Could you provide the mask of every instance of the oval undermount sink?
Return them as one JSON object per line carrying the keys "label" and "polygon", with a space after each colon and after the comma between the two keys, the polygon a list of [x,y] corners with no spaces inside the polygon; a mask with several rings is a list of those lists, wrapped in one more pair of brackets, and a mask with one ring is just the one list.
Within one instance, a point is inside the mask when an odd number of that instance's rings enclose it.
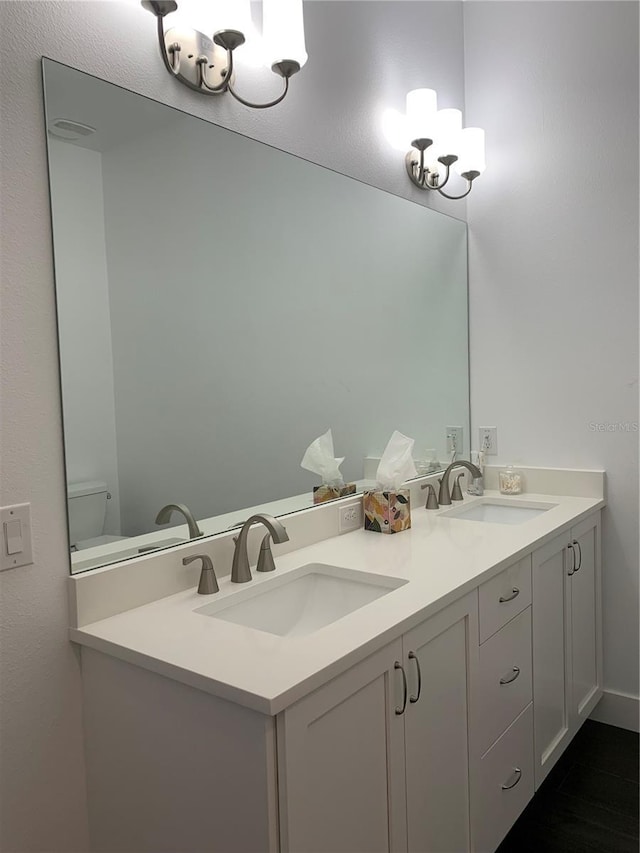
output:
{"label": "oval undermount sink", "polygon": [[280,636],[306,636],[361,608],[407,583],[405,579],[394,578],[322,564],[313,563],[255,584],[248,584],[246,588],[226,598],[198,608],[196,613]]}
{"label": "oval undermount sink", "polygon": [[558,505],[551,503],[528,501],[513,501],[508,498],[501,499],[488,497],[479,499],[470,504],[458,506],[440,513],[441,517],[453,518],[464,520],[505,524],[519,524],[535,518]]}

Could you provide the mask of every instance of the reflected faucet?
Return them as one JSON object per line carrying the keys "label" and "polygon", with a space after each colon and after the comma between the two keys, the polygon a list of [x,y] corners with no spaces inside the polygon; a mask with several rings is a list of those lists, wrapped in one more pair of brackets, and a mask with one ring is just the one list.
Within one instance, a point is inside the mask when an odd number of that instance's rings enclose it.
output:
{"label": "reflected faucet", "polygon": [[168,523],[173,512],[180,512],[184,517],[188,525],[190,540],[204,535],[202,531],[200,530],[190,509],[185,504],[170,504],[163,507],[159,512],[155,520],[155,524],[164,524]]}
{"label": "reflected faucet", "polygon": [[472,463],[462,459],[451,462],[451,463],[445,470],[440,481],[440,487],[438,501],[440,506],[446,506],[452,504],[449,485],[449,477],[452,470],[457,467],[464,467],[469,470],[475,479],[482,478],[482,473],[479,468]]}
{"label": "reflected faucet", "polygon": [[253,524],[261,523],[268,529],[274,542],[278,544],[288,541],[289,537],[284,526],[272,516],[263,514],[255,514],[245,521],[237,538],[233,558],[231,576],[231,583],[242,583],[251,581],[252,577],[249,564],[247,539],[249,530]]}

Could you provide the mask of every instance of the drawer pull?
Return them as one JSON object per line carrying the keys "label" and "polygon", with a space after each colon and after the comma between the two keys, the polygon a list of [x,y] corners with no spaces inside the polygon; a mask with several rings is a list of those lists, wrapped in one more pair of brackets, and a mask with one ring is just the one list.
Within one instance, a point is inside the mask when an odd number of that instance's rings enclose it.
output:
{"label": "drawer pull", "polygon": [[520,591],[519,589],[514,587],[509,595],[505,596],[501,596],[499,599],[499,603],[505,603],[513,600],[519,595]]}
{"label": "drawer pull", "polygon": [[407,695],[408,695],[406,674],[403,666],[397,661],[395,661],[394,666],[395,670],[400,670],[402,674],[403,686],[403,703],[400,708],[396,707],[395,712],[396,715],[401,715],[405,713],[407,702]]}
{"label": "drawer pull", "polygon": [[507,782],[502,785],[502,790],[508,790],[514,788],[519,782],[522,776],[522,772],[520,768],[514,768],[514,772]]}
{"label": "drawer pull", "polygon": [[408,658],[415,661],[417,673],[417,690],[416,694],[409,697],[409,701],[412,703],[416,703],[419,699],[421,694],[421,689],[422,683],[420,663],[416,655],[413,651],[409,651]]}
{"label": "drawer pull", "polygon": [[517,679],[520,673],[520,667],[513,666],[512,672],[509,676],[505,676],[501,678],[499,684],[504,685],[509,684]]}

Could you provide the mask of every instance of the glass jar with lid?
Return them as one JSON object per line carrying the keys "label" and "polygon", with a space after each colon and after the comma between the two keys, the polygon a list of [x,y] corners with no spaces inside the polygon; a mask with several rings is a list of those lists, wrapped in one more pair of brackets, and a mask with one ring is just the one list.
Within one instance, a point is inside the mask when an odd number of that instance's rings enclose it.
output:
{"label": "glass jar with lid", "polygon": [[507,467],[499,472],[499,489],[501,494],[508,495],[514,495],[521,494],[523,490],[523,477],[522,472],[518,470],[509,464]]}

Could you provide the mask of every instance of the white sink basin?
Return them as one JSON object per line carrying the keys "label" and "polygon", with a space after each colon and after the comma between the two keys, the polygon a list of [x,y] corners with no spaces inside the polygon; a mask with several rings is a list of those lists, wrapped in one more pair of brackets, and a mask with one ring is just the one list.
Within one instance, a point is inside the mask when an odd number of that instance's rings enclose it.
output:
{"label": "white sink basin", "polygon": [[253,582],[239,593],[197,609],[196,613],[281,636],[306,636],[406,584],[405,580],[321,564],[313,563],[281,575],[275,575],[261,583]]}
{"label": "white sink basin", "polygon": [[470,504],[458,506],[439,514],[443,517],[454,518],[464,520],[505,524],[518,524],[523,523],[540,515],[556,506],[556,504],[530,501],[514,501],[507,498],[503,499],[497,498],[482,498]]}

